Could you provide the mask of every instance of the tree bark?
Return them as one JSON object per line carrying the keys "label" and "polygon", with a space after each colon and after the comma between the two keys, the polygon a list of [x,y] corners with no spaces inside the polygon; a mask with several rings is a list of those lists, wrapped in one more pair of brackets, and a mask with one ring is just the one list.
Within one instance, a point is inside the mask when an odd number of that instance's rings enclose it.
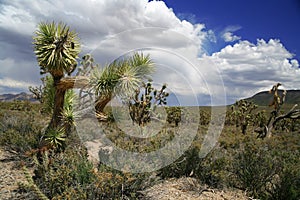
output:
{"label": "tree bark", "polygon": [[58,86],[62,77],[53,77],[54,81],[55,94],[54,99],[54,106],[52,116],[50,123],[48,127],[48,129],[57,129],[59,126],[61,122],[62,117],[62,113],[64,104],[64,99],[66,90],[60,89]]}
{"label": "tree bark", "polygon": [[[64,100],[65,94],[68,89],[78,88],[82,88],[86,87],[90,84],[90,80],[88,77],[82,76],[77,76],[75,77],[60,77],[54,78],[55,95],[53,112],[50,124],[49,123],[48,129],[54,129],[58,128],[61,124],[62,115],[64,104]],[[110,102],[112,98],[111,94],[107,96],[101,96],[96,100],[95,105],[96,115],[98,119],[102,121],[107,119],[107,117],[102,113],[104,113],[104,109],[109,102]]]}
{"label": "tree bark", "polygon": [[57,89],[63,90],[67,91],[66,90],[74,88],[83,88],[89,85],[90,79],[88,77],[82,76],[77,76],[73,77],[65,77],[60,80],[57,84]]}
{"label": "tree bark", "polygon": [[107,96],[101,96],[96,100],[95,104],[96,116],[100,116],[99,117],[103,116],[104,110],[104,109],[109,102],[111,101],[112,97],[111,95]]}
{"label": "tree bark", "polygon": [[259,133],[258,137],[263,138],[268,137],[266,138],[270,138],[272,136],[272,132],[273,128],[276,124],[279,121],[286,118],[293,119],[299,119],[300,117],[300,110],[298,109],[295,110],[295,109],[297,106],[297,104],[295,104],[290,110],[290,111],[285,114],[279,115],[281,116],[277,116],[278,114],[278,112],[276,111],[272,112],[270,117],[266,126],[260,129],[254,130]]}

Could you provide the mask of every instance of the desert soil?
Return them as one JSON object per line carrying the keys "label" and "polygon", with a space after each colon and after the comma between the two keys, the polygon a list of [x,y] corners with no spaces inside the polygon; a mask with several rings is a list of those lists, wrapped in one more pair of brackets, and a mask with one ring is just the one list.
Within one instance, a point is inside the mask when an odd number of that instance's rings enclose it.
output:
{"label": "desert soil", "polygon": [[25,199],[27,200],[32,199],[32,194],[28,193],[24,191],[20,191],[19,186],[18,188],[18,183],[22,182],[26,182],[26,180],[23,172],[20,166],[20,160],[16,153],[8,151],[3,148],[0,147],[0,199],[3,200],[16,200]]}

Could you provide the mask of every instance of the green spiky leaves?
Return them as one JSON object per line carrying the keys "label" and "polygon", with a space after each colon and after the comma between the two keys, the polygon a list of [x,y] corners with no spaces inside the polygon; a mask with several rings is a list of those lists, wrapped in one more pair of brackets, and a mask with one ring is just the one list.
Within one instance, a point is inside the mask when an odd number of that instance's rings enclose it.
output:
{"label": "green spiky leaves", "polygon": [[97,69],[92,73],[91,82],[94,87],[95,87],[96,95],[106,96],[113,95],[111,96],[117,95],[122,96],[132,96],[138,87],[139,88],[143,80],[149,77],[154,71],[154,65],[149,56],[149,55],[145,56],[141,53],[135,53],[133,56],[115,61],[101,70]]}
{"label": "green spiky leaves", "polygon": [[64,143],[66,138],[65,134],[65,130],[62,128],[56,130],[54,129],[50,129],[45,136],[45,141],[49,142],[54,148],[58,148],[62,147]]}
{"label": "green spiky leaves", "polygon": [[76,33],[73,31],[71,31],[69,27],[62,23],[55,24],[57,23],[51,22],[53,23],[41,23],[38,25],[38,29],[35,33],[34,40],[34,51],[37,57],[38,63],[41,69],[41,73],[50,73],[54,76],[63,76],[64,73],[69,73],[73,71],[76,66],[77,61],[76,60],[80,51],[80,47],[79,40]]}

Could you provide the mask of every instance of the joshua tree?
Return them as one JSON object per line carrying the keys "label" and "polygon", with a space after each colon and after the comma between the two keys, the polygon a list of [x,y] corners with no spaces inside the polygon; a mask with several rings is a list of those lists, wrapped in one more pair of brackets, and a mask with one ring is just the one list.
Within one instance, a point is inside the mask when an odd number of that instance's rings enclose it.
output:
{"label": "joshua tree", "polygon": [[[34,37],[34,47],[38,62],[41,70],[41,74],[49,73],[53,77],[54,97],[54,101],[51,121],[47,129],[54,129],[58,130],[60,127],[64,126],[63,122],[66,121],[66,111],[64,113],[64,104],[66,91],[75,87],[80,88],[84,88],[88,91],[92,92],[96,95],[95,108],[97,117],[102,119],[104,107],[117,95],[128,96],[133,95],[134,91],[139,88],[143,80],[150,77],[149,76],[154,70],[154,65],[149,56],[145,56],[141,53],[136,53],[130,56],[119,59],[101,69],[97,67],[93,67],[93,60],[90,55],[84,56],[81,68],[80,66],[76,77],[69,75],[76,69],[77,63],[77,58],[80,51],[80,46],[77,35],[74,31],[71,31],[69,27],[62,23],[55,24],[54,22],[51,23],[40,23]],[[67,119],[70,119],[70,110],[68,110]]]}
{"label": "joshua tree", "polygon": [[[96,117],[101,121],[108,119],[104,113],[104,109],[109,102],[116,96],[118,96],[122,99],[128,99],[132,98],[136,91],[139,90],[144,80],[150,77],[150,76],[154,71],[154,64],[148,55],[146,56],[142,53],[136,53],[130,56],[118,59],[101,69],[96,65],[94,64],[94,60],[90,54],[83,57],[82,66],[80,66],[77,75],[76,85],[81,87],[79,93],[81,104],[79,110],[83,110],[92,105],[95,105]],[[72,84],[68,83],[74,82],[73,78],[67,76],[63,81],[62,87],[72,87]],[[95,101],[93,101],[93,94],[95,94]],[[83,80],[88,77],[88,82]]]}
{"label": "joshua tree", "polygon": [[257,107],[257,105],[252,102],[251,102],[244,100],[239,100],[241,101],[237,101],[234,105],[231,106],[230,121],[233,121],[236,126],[237,127],[241,127],[241,130],[243,134],[247,134],[246,133],[247,128],[253,117],[252,111],[253,112]]}
{"label": "joshua tree", "polygon": [[104,69],[99,71],[97,67],[94,71],[91,76],[91,84],[95,91],[96,97],[95,108],[98,115],[102,115],[104,109],[107,104],[117,95],[124,99],[129,99],[127,98],[133,97],[137,89],[139,89],[144,79],[149,78],[149,75],[154,72],[154,64],[151,60],[149,56],[144,56],[141,52],[141,54],[136,53],[130,57],[117,60],[112,63],[104,68]]}
{"label": "joshua tree", "polygon": [[133,97],[130,96],[129,99],[125,100],[125,103],[128,105],[131,119],[132,119],[133,123],[137,123],[139,126],[143,126],[148,123],[153,119],[159,120],[158,116],[155,113],[157,106],[167,105],[167,98],[169,95],[169,93],[165,92],[166,86],[167,88],[166,84],[163,85],[160,90],[155,89],[152,85],[152,80],[148,80],[147,84],[143,82],[141,88],[137,88]]}
{"label": "joshua tree", "polygon": [[54,129],[58,127],[61,121],[64,103],[64,98],[66,90],[60,89],[58,86],[62,78],[64,78],[66,74],[71,74],[75,70],[77,62],[76,60],[80,51],[80,47],[79,40],[76,33],[73,31],[71,31],[69,27],[62,23],[55,24],[54,22],[50,23],[40,23],[33,39],[34,48],[38,63],[40,67],[41,74],[50,73],[53,79],[53,83],[55,90],[54,101],[54,105],[53,109],[52,118],[48,128]]}
{"label": "joshua tree", "polygon": [[273,105],[274,109],[271,113],[268,121],[266,125],[263,127],[256,128],[255,130],[258,134],[257,138],[263,138],[268,137],[269,139],[272,135],[272,130],[276,123],[281,120],[286,118],[293,119],[299,119],[300,117],[300,110],[298,109],[294,109],[299,105],[295,104],[290,111],[284,114],[279,115],[281,107],[285,101],[286,96],[287,92],[288,91],[284,90],[281,97],[279,96],[278,91],[279,86],[281,86],[281,83],[276,83],[268,93],[273,94],[273,101],[269,104],[270,108]]}

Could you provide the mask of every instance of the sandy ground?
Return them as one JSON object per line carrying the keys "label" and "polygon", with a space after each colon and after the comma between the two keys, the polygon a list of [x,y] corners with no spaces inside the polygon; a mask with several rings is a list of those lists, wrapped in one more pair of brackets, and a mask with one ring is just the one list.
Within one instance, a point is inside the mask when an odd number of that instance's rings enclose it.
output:
{"label": "sandy ground", "polygon": [[18,185],[19,182],[26,182],[26,180],[23,171],[19,165],[20,161],[18,157],[12,152],[10,152],[0,147],[0,199],[3,200],[9,200],[32,199],[32,195],[28,193],[20,191]]}

